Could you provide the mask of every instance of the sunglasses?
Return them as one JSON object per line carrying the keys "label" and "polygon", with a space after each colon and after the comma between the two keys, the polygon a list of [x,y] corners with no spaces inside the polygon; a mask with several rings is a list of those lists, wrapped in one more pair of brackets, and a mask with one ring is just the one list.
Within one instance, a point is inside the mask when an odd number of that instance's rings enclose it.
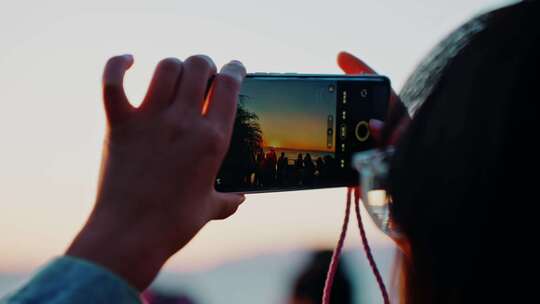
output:
{"label": "sunglasses", "polygon": [[361,189],[362,198],[362,202],[370,217],[380,230],[394,239],[399,239],[401,234],[397,226],[393,220],[391,212],[392,198],[388,190],[388,181],[390,165],[390,161],[395,151],[393,147],[388,147],[383,149],[374,149],[356,153],[353,157],[353,165],[359,174],[359,185]]}
{"label": "sunglasses", "polygon": [[[394,153],[394,147],[388,147],[384,149],[375,149],[357,153],[353,157],[353,165],[359,173],[362,202],[370,217],[380,230],[395,240],[400,239],[401,234],[394,223],[391,216],[391,208],[392,200],[388,190],[388,180],[390,161]],[[330,295],[339,257],[341,253],[348,225],[351,201],[351,194],[353,188],[349,188],[347,194],[347,201],[344,220],[341,233],[329,267],[323,291],[323,296],[322,303],[326,304],[330,303]],[[390,302],[387,290],[381,275],[373,257],[370,247],[368,243],[359,207],[360,193],[357,192],[358,188],[354,188],[355,195],[355,211],[365,252],[371,268],[376,279],[385,304]]]}

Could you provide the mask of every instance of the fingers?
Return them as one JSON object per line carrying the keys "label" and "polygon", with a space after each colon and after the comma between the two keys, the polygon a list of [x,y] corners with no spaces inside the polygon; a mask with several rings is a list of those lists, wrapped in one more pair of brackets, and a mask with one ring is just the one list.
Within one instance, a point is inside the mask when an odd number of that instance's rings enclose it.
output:
{"label": "fingers", "polygon": [[171,102],[177,90],[179,80],[182,72],[183,64],[178,58],[166,58],[159,62],[156,68],[147,93],[141,105],[141,109],[147,109],[151,112],[166,108]]}
{"label": "fingers", "polygon": [[387,140],[386,138],[386,144],[391,145],[396,145],[403,136],[410,122],[410,120],[408,116],[406,116],[399,120],[399,122],[397,126],[392,130],[391,134]]}
{"label": "fingers", "polygon": [[226,193],[216,192],[217,199],[216,200],[217,204],[213,215],[213,219],[219,220],[220,219],[225,219],[234,214],[238,208],[240,204],[245,201],[245,197],[243,194],[231,193]]}
{"label": "fingers", "polygon": [[[370,67],[364,62],[360,59],[353,55],[347,52],[342,51],[338,54],[337,58],[337,62],[340,67],[345,73],[350,75],[367,74],[377,74],[377,72]],[[397,98],[397,94],[392,89],[391,93],[391,97],[390,102],[395,102]]]}
{"label": "fingers", "polygon": [[210,122],[215,125],[218,130],[223,130],[226,138],[230,138],[235,118],[238,98],[240,90],[241,84],[246,74],[246,70],[240,61],[231,61],[222,68],[219,74],[215,77],[209,97],[209,101],[206,112],[205,114]]}
{"label": "fingers", "polygon": [[121,56],[116,56],[109,59],[105,67],[103,78],[103,99],[108,121],[111,126],[128,118],[133,109],[126,96],[123,85],[123,81],[125,73],[131,66],[134,62],[132,55],[125,55]]}
{"label": "fingers", "polygon": [[381,143],[384,145],[393,145],[397,143],[399,139],[406,129],[410,121],[408,111],[404,104],[400,101],[398,97],[396,96],[393,103],[391,99],[391,101],[388,113],[381,134]]}
{"label": "fingers", "polygon": [[202,107],[210,78],[216,74],[216,66],[210,58],[204,55],[196,55],[190,57],[184,62],[182,75],[176,95],[173,104],[174,109],[183,113],[188,112],[201,113]]}
{"label": "fingers", "polygon": [[353,75],[356,74],[376,74],[376,72],[360,59],[349,53],[343,51],[338,54],[337,62],[341,69],[347,74]]}
{"label": "fingers", "polygon": [[[396,143],[402,132],[403,131],[395,132],[393,128],[396,122],[392,122],[391,119],[396,108],[405,108],[401,103],[399,98],[392,88],[390,95],[388,116],[385,124],[377,120],[370,120],[370,132],[378,144],[384,146],[384,145]],[[337,60],[339,67],[347,74],[353,75],[356,74],[378,74],[364,62],[355,56],[347,52],[340,52],[338,55]]]}
{"label": "fingers", "polygon": [[381,134],[384,124],[382,121],[375,119],[370,119],[369,122],[369,130],[372,137],[374,138],[375,142],[381,142],[382,138],[381,139]]}

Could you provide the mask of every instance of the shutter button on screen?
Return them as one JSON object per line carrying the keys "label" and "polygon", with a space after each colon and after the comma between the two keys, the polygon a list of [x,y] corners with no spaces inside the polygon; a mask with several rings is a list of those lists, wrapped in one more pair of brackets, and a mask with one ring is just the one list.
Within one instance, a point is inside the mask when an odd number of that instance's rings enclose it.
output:
{"label": "shutter button on screen", "polygon": [[359,122],[358,122],[355,128],[355,135],[358,141],[362,142],[366,141],[369,137],[370,136],[369,125],[367,121],[361,121]]}

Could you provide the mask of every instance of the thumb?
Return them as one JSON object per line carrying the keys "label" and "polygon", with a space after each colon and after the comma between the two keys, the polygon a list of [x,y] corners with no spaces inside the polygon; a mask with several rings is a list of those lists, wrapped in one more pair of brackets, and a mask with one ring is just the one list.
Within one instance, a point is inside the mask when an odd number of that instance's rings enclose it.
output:
{"label": "thumb", "polygon": [[236,193],[226,193],[216,192],[216,200],[217,204],[214,209],[213,219],[219,220],[221,219],[225,219],[229,217],[235,213],[241,203],[245,202],[245,195]]}

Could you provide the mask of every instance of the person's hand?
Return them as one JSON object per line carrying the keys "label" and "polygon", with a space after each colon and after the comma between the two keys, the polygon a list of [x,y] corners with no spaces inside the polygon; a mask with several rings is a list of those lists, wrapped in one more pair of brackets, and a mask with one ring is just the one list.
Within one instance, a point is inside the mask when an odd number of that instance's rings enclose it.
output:
{"label": "person's hand", "polygon": [[[398,96],[392,88],[389,103],[389,107],[385,123],[381,121],[372,119],[369,123],[370,132],[378,144],[379,147],[383,147],[397,144],[411,120],[406,108]],[[353,55],[346,52],[340,52],[337,57],[338,64],[345,73],[350,75],[369,74],[377,74],[374,70],[361,60]],[[410,252],[410,246],[408,241],[404,237],[398,238],[393,238],[401,252],[407,254]],[[361,185],[354,187],[355,194],[361,199]]]}
{"label": "person's hand", "polygon": [[[130,105],[123,88],[123,78],[126,71],[134,62],[130,55],[112,57],[106,65],[103,78],[105,108],[108,124],[104,147],[99,187],[94,208],[86,224],[68,249],[66,254],[86,259],[104,266],[124,278],[133,286],[141,290],[148,285],[168,258],[180,249],[210,220],[226,218],[234,213],[245,197],[240,194],[215,192],[214,181],[229,144],[236,111],[236,105],[241,83],[246,73],[242,63],[233,61],[226,65],[216,75],[216,67],[210,58],[200,55],[191,57],[183,62],[174,58],[165,59],[158,64],[143,102],[138,109]],[[208,83],[213,79],[212,86],[208,92]]]}
{"label": "person's hand", "polygon": [[[398,96],[392,88],[389,103],[389,107],[385,125],[384,123],[378,120],[370,120],[369,124],[370,132],[377,142],[379,146],[393,145],[397,143],[410,121],[410,118],[406,109]],[[375,71],[360,59],[349,53],[341,51],[337,57],[337,63],[344,73],[349,75],[372,74],[377,74]]]}

